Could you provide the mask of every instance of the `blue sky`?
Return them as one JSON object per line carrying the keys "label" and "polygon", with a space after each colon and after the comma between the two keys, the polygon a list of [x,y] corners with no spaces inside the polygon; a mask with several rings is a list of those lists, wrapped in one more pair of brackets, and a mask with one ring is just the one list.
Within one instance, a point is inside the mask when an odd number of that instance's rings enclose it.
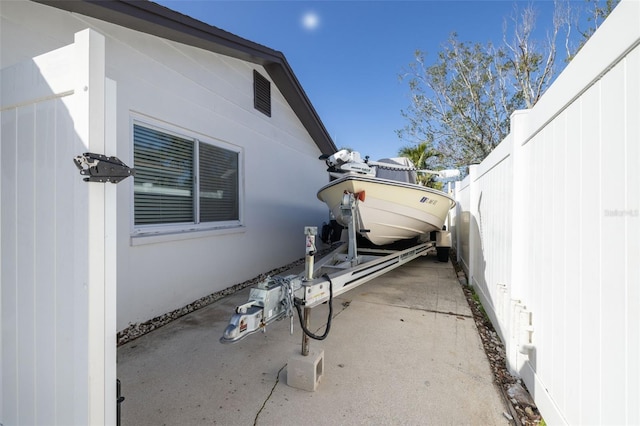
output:
{"label": "blue sky", "polygon": [[[165,0],[158,3],[192,17],[283,53],[337,146],[353,148],[374,159],[396,156],[400,148],[409,144],[399,139],[395,132],[406,125],[400,111],[409,107],[409,91],[407,83],[399,81],[399,76],[413,60],[415,51],[419,49],[428,53],[427,59],[434,57],[452,32],[457,32],[461,41],[501,43],[504,21],[512,15],[516,1],[312,1],[223,1],[201,0]],[[554,3],[550,0],[538,0],[533,3],[539,13],[537,29],[543,37],[550,22]],[[583,0],[572,3],[577,7],[585,8]],[[520,8],[528,2],[517,1]]]}

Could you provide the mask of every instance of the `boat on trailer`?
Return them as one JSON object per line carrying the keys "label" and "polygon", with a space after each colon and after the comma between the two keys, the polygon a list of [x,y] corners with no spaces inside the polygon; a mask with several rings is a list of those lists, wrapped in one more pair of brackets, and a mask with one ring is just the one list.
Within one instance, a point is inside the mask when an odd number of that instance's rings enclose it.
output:
{"label": "boat on trailer", "polygon": [[[268,324],[287,318],[291,320],[290,331],[293,335],[293,317],[296,310],[303,331],[302,354],[307,356],[309,338],[322,340],[329,334],[333,298],[419,257],[436,251],[439,260],[447,261],[451,238],[449,232],[441,229],[449,209],[456,204],[448,195],[432,189],[413,183],[373,176],[371,169],[374,164],[361,161],[358,153],[341,151],[326,159],[336,180],[320,190],[317,197],[339,204],[332,210],[348,232],[348,239],[320,260],[315,261],[317,227],[305,227],[305,272],[297,275],[268,277],[250,290],[249,301],[237,307],[219,341],[223,343],[235,343],[259,331],[265,332]],[[317,336],[308,329],[311,309],[325,302],[329,303],[329,315],[325,332],[322,336]],[[390,160],[380,163],[379,169],[412,175],[416,170],[411,164],[402,160]],[[359,247],[358,234],[364,235],[372,241],[386,243],[406,239],[410,244],[401,248],[390,245],[382,247]],[[376,206],[369,201],[380,199],[393,214],[385,214],[379,206],[372,216],[368,212]],[[413,241],[413,237],[429,233],[436,230],[436,240]],[[419,221],[407,219],[410,214],[418,215]],[[395,215],[395,226],[386,226],[392,219]],[[375,232],[363,229],[364,225],[371,227]],[[412,201],[419,194],[417,203]],[[444,177],[450,173],[438,173]]]}
{"label": "boat on trailer", "polygon": [[457,171],[441,171],[419,170],[406,158],[396,158],[373,161],[362,159],[360,153],[353,151],[341,150],[325,159],[330,176],[335,179],[317,192],[317,198],[326,203],[332,215],[340,225],[347,227],[351,218],[343,207],[345,203],[343,199],[348,193],[355,197],[356,233],[378,246],[385,246],[401,240],[426,239],[430,232],[442,230],[449,210],[455,206],[453,198],[441,191],[417,184],[417,172],[438,174],[443,177],[453,177]]}

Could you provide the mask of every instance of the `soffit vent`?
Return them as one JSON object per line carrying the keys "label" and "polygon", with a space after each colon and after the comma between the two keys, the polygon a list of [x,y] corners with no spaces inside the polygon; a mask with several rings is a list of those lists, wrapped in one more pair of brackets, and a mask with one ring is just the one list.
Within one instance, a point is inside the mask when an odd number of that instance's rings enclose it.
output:
{"label": "soffit vent", "polygon": [[256,71],[254,70],[253,74],[254,76],[254,107],[259,111],[270,117],[271,117],[271,106],[270,83],[266,78]]}

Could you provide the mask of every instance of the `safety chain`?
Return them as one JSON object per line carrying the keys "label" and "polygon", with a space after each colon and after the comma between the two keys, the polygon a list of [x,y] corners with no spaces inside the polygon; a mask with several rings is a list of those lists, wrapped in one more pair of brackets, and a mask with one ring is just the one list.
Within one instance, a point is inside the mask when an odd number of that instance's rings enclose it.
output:
{"label": "safety chain", "polygon": [[293,317],[294,313],[294,291],[291,280],[285,278],[280,276],[277,276],[272,278],[278,284],[281,286],[285,294],[283,301],[286,313],[286,317]]}

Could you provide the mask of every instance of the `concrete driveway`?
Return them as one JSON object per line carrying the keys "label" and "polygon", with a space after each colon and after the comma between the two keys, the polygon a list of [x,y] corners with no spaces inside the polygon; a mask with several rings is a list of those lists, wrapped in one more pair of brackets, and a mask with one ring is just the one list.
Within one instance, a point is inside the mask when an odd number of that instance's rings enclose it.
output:
{"label": "concrete driveway", "polygon": [[[415,260],[334,299],[334,315],[330,335],[323,341],[311,341],[311,351],[324,350],[324,372],[316,391],[310,392],[289,387],[286,380],[288,358],[301,351],[301,331],[296,317],[294,334],[290,336],[288,320],[275,323],[264,333],[255,334],[233,345],[224,345],[218,342],[236,305],[246,302],[248,293],[246,289],[190,314],[118,348],[118,376],[122,383],[122,425],[356,425],[411,425],[510,424],[503,414],[508,411],[496,386],[470,311],[451,264],[438,262],[434,253]],[[312,310],[312,328],[322,333],[328,310],[326,303]]]}

